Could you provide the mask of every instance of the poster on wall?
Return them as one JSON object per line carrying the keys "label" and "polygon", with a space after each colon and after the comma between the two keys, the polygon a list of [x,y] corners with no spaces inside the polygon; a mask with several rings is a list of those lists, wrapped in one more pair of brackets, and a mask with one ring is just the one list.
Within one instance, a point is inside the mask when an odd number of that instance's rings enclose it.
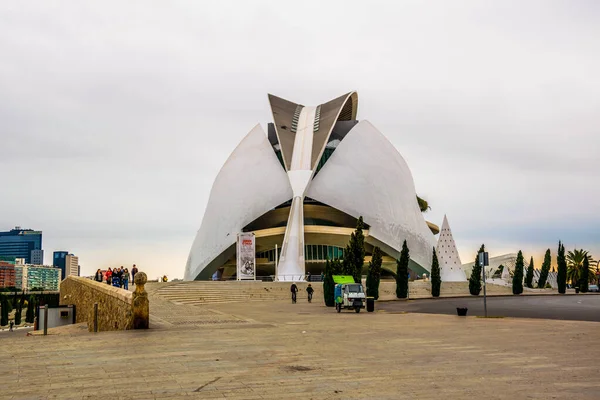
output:
{"label": "poster on wall", "polygon": [[255,235],[252,233],[239,233],[237,239],[237,280],[255,280],[256,276],[255,259]]}

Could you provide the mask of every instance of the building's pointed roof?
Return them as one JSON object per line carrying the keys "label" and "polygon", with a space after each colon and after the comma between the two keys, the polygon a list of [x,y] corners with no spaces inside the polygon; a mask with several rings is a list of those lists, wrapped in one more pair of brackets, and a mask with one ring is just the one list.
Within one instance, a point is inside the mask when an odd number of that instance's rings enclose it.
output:
{"label": "building's pointed roof", "polygon": [[465,281],[466,277],[452,234],[446,215],[445,215],[440,232],[436,250],[441,272],[441,280],[446,282],[459,281]]}

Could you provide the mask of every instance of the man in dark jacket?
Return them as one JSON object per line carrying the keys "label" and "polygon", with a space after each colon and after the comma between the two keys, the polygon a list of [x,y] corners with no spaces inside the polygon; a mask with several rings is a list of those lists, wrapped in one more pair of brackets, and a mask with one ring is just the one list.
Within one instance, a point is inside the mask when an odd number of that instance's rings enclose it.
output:
{"label": "man in dark jacket", "polygon": [[294,281],[291,286],[292,299],[292,303],[296,304],[296,295],[298,291],[298,289]]}
{"label": "man in dark jacket", "polygon": [[134,284],[135,275],[137,274],[138,270],[135,264],[134,264],[131,271],[131,280]]}

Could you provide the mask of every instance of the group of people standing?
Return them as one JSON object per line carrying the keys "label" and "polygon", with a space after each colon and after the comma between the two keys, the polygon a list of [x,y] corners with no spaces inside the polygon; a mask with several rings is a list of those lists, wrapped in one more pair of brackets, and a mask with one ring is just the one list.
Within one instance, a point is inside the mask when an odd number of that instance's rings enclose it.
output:
{"label": "group of people standing", "polygon": [[129,280],[134,280],[136,274],[138,270],[135,264],[134,264],[130,274],[128,269],[123,267],[111,269],[110,267],[104,274],[99,268],[95,275],[95,281],[100,282],[104,282],[115,287],[119,287],[128,290]]}

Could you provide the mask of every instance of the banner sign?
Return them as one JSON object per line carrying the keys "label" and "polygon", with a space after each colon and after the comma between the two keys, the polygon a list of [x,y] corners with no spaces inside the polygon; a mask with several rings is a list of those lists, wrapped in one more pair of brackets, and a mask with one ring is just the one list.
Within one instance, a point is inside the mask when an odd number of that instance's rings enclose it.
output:
{"label": "banner sign", "polygon": [[237,280],[255,280],[256,276],[255,259],[255,237],[254,233],[239,233],[237,239]]}

